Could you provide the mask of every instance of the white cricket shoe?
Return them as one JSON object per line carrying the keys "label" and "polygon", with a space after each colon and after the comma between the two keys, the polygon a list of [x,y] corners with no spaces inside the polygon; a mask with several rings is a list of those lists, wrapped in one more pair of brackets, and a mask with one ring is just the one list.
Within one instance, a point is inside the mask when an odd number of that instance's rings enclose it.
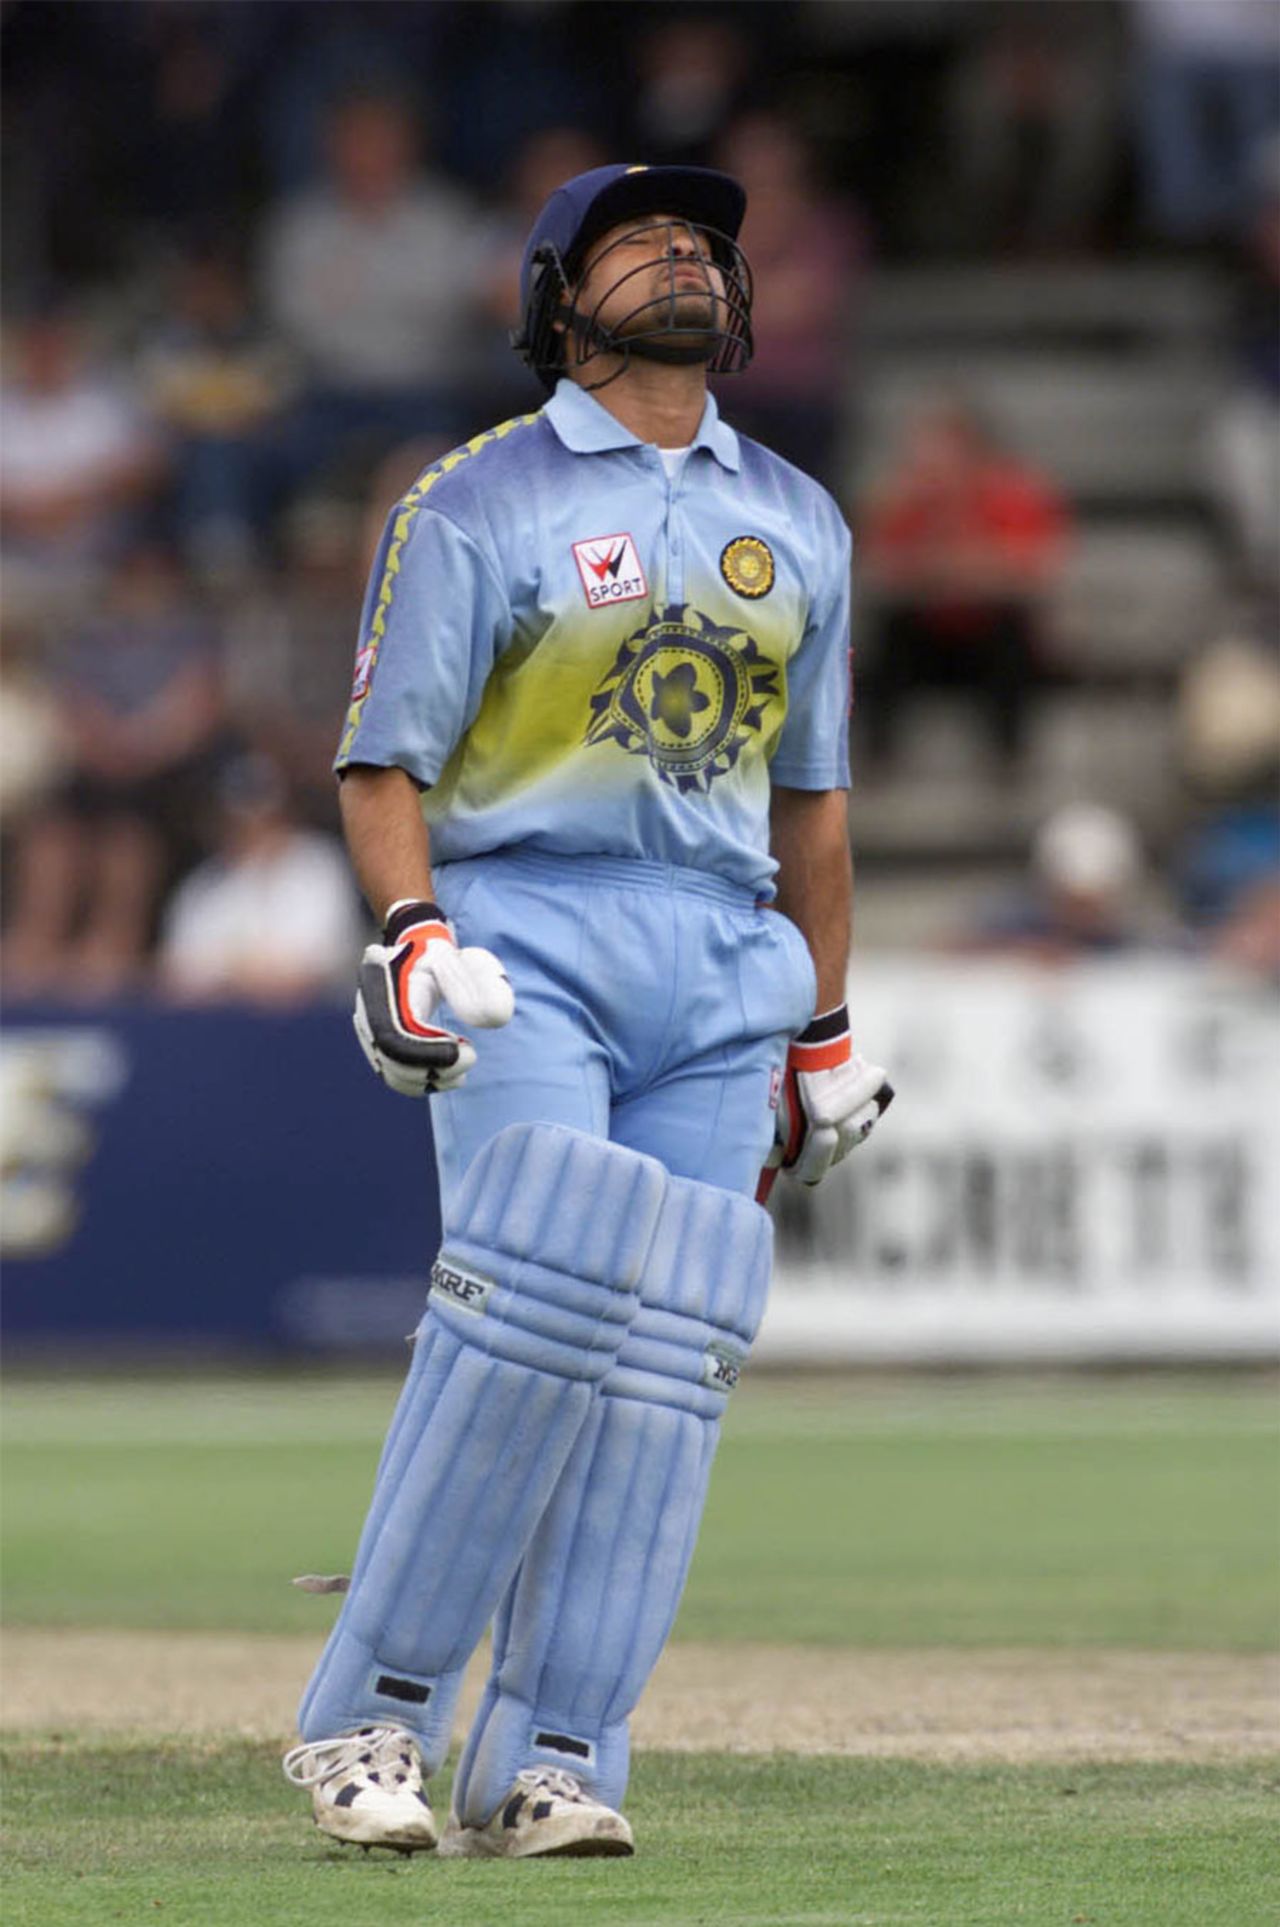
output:
{"label": "white cricket shoe", "polygon": [[484,1827],[468,1827],[452,1814],[439,1844],[440,1857],[526,1857],[538,1855],[607,1856],[631,1855],[634,1851],[633,1834],[627,1821],[618,1813],[592,1798],[572,1774],[557,1768],[534,1767],[520,1771],[507,1798]]}
{"label": "white cricket shoe", "polygon": [[421,1759],[415,1741],[405,1729],[392,1725],[369,1725],[328,1740],[300,1744],[284,1755],[283,1773],[293,1784],[311,1790],[315,1823],[333,1838],[365,1847],[382,1846],[407,1854],[434,1848],[439,1834],[424,1790]]}

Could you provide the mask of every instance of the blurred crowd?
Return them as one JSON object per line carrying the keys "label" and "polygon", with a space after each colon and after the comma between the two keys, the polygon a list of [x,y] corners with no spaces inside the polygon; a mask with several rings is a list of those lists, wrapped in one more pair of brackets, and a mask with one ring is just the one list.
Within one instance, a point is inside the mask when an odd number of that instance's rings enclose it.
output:
{"label": "blurred crowd", "polygon": [[[1203,716],[1230,688],[1250,742],[1226,761],[1187,748],[1187,782],[1211,799],[1171,876],[1179,941],[1207,941],[1280,972],[1273,792],[1280,756],[1275,639],[1280,401],[1280,72],[1270,0],[821,0],[801,5],[505,4],[503,0],[10,0],[3,8],[4,385],[0,477],[5,992],[10,998],[165,994],[284,1000],[345,989],[363,923],[337,847],[331,759],[349,685],[365,571],[381,516],[422,467],[461,438],[542,398],[508,348],[524,232],[554,184],[617,154],[725,165],[748,187],[745,246],[757,274],[756,361],[722,398],[731,418],[840,492],[860,531],[867,648],[868,778],[894,763],[904,706],[923,683],[977,708],[996,777],[1017,770],[1047,661],[1040,617],[1071,545],[1073,512],[1060,484],[1000,438],[961,389],[923,405],[863,501],[848,500],[849,447],[858,427],[858,316],[869,264],[1190,258],[1211,263],[1236,291],[1237,317],[1206,482],[1220,506],[1222,539],[1251,608],[1271,611],[1187,677],[1188,744],[1213,733]],[[1029,866],[1029,901],[978,920],[975,942],[1088,950],[1119,942],[1122,919],[1057,915],[1050,825]],[[1141,860],[1132,827],[1094,817],[1065,842],[1129,889]]]}

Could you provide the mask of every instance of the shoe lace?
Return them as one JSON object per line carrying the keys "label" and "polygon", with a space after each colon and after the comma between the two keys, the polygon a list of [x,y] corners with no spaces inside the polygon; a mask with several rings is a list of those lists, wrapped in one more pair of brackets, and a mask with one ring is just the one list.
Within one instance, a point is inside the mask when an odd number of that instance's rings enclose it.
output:
{"label": "shoe lace", "polygon": [[573,1774],[565,1770],[552,1767],[534,1767],[522,1770],[517,1774],[516,1784],[525,1788],[542,1790],[556,1797],[572,1801],[582,1801],[585,1797],[581,1783]]}
{"label": "shoe lace", "polygon": [[308,1788],[359,1768],[370,1771],[387,1763],[391,1754],[412,1745],[411,1736],[402,1728],[394,1726],[374,1726],[329,1739],[302,1743],[289,1750],[282,1759],[282,1768],[286,1778],[299,1787]]}

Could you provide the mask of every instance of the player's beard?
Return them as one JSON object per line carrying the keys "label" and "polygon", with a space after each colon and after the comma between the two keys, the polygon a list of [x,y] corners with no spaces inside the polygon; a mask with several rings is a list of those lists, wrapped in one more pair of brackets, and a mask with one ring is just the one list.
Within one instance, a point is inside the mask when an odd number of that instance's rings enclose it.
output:
{"label": "player's beard", "polygon": [[632,353],[646,359],[684,366],[710,360],[719,339],[721,300],[709,287],[690,286],[684,289],[664,287],[651,301],[628,317],[617,337],[619,344],[628,346]]}

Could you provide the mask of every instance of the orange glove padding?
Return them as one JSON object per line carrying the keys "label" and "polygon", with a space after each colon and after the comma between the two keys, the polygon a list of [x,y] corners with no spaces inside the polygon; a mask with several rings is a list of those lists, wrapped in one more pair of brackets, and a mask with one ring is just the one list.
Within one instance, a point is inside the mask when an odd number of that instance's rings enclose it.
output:
{"label": "orange glove padding", "polygon": [[482,948],[459,949],[447,919],[433,902],[405,901],[394,904],[388,914],[382,943],[367,946],[361,960],[353,1021],[359,1041],[373,1069],[393,1090],[411,1097],[458,1087],[475,1061],[475,1049],[466,1037],[431,1021],[442,1002],[463,1022],[483,1028],[504,1026],[514,1012],[514,993],[497,957]]}

